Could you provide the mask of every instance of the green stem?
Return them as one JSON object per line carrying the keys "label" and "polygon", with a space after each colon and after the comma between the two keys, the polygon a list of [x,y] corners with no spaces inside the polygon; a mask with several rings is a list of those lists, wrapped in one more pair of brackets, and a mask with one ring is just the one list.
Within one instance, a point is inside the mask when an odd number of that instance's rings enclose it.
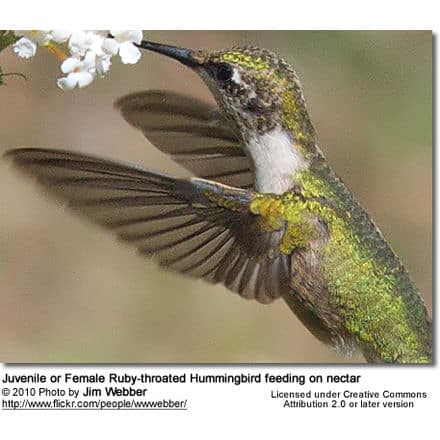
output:
{"label": "green stem", "polygon": [[[13,31],[4,30],[0,30],[0,53],[6,48],[17,41],[19,39],[18,38]],[[4,75],[0,66],[0,86],[4,84]]]}

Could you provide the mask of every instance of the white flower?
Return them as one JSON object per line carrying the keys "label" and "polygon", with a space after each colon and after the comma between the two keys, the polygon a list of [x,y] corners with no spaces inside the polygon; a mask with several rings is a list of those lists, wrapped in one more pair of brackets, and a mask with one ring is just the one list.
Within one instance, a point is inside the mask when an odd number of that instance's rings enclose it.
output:
{"label": "white flower", "polygon": [[77,56],[84,56],[91,47],[94,42],[93,32],[80,31],[76,31],[72,33],[72,34],[69,40],[68,46],[70,51],[72,55]]}
{"label": "white flower", "polygon": [[103,76],[110,69],[111,63],[110,59],[112,55],[104,52],[102,46],[105,39],[99,32],[87,31],[75,31],[71,36],[68,45],[70,51],[73,56],[79,57],[83,56],[88,58],[90,61],[94,56],[95,58],[93,62],[96,69],[96,73]]}
{"label": "white flower", "polygon": [[15,35],[23,37],[13,44],[13,51],[23,58],[28,58],[33,57],[36,53],[37,45],[43,46],[48,44],[52,37],[50,31],[42,30],[15,30]]}
{"label": "white flower", "polygon": [[26,38],[32,41],[38,45],[43,46],[47,44],[52,38],[52,36],[51,31],[47,30],[17,30],[15,31],[14,31],[17,36],[21,36]]}
{"label": "white flower", "polygon": [[57,43],[63,43],[67,41],[71,37],[72,33],[71,31],[61,30],[52,30],[51,34],[52,36],[53,41]]}
{"label": "white flower", "polygon": [[81,88],[88,86],[94,80],[95,66],[95,54],[91,52],[88,52],[83,60],[76,57],[67,58],[62,64],[61,69],[63,73],[64,73],[68,76],[58,79],[57,83],[60,88],[64,90],[71,90],[77,86]]}
{"label": "white flower", "polygon": [[99,32],[91,34],[92,43],[87,53],[92,52],[95,56],[95,61],[96,73],[102,76],[109,71],[111,64],[111,55],[103,51],[102,46],[105,39]]}
{"label": "white flower", "polygon": [[36,43],[28,39],[28,38],[23,37],[14,43],[13,48],[14,52],[18,54],[21,58],[25,58],[27,59],[32,57],[35,55],[37,47]]}
{"label": "white flower", "polygon": [[134,64],[138,62],[141,56],[141,53],[138,47],[136,47],[134,43],[139,44],[142,40],[143,36],[142,31],[138,30],[129,31],[129,30],[122,31],[118,30],[111,30],[110,33],[115,38],[106,38],[103,43],[102,46],[103,51],[112,55],[119,53],[121,60],[124,64]]}
{"label": "white flower", "polygon": [[[96,76],[103,76],[109,71],[112,64],[112,57],[119,54],[121,61],[125,64],[136,64],[142,55],[137,45],[141,43],[143,36],[141,30],[115,30],[110,32],[112,38],[108,37],[110,31],[83,30],[72,31],[62,30],[15,30],[15,34],[20,38],[13,44],[13,49],[20,57],[29,58],[34,56],[38,46],[46,46],[49,51],[62,62],[61,69],[65,76],[57,80],[58,86],[64,90],[70,90],[76,87],[83,88],[90,84]],[[70,57],[66,59],[66,52]]]}

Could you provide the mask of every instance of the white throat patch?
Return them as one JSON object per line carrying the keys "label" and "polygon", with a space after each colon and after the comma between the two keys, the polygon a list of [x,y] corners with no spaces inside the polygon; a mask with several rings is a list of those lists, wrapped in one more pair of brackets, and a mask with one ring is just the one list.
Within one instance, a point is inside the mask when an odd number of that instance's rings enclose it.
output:
{"label": "white throat patch", "polygon": [[281,194],[290,189],[294,184],[293,176],[297,172],[303,170],[309,166],[307,162],[295,148],[291,138],[285,130],[279,126],[270,132],[260,136],[256,136],[250,139],[246,147],[249,155],[253,161],[255,177],[255,187],[257,191],[265,193],[272,193]]}

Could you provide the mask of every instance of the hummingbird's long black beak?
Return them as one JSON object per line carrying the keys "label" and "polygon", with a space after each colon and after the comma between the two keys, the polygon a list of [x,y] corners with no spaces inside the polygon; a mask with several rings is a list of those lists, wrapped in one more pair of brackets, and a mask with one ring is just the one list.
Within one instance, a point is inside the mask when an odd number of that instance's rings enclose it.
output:
{"label": "hummingbird's long black beak", "polygon": [[179,61],[185,65],[191,67],[195,67],[200,66],[200,62],[192,56],[192,51],[188,49],[152,42],[146,40],[142,40],[138,47],[156,52],[172,58]]}

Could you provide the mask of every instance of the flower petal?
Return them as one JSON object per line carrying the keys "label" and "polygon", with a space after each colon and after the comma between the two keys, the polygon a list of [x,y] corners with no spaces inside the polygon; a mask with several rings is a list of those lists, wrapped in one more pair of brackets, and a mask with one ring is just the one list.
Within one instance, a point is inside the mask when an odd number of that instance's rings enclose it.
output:
{"label": "flower petal", "polygon": [[78,86],[81,88],[83,88],[87,86],[93,81],[94,77],[91,73],[87,72],[82,72],[77,74],[78,76]]}
{"label": "flower petal", "polygon": [[93,41],[89,49],[91,51],[95,52],[96,55],[100,56],[104,54],[102,47],[105,38],[100,35],[96,31],[91,34],[92,41]]}
{"label": "flower petal", "polygon": [[57,85],[63,90],[73,90],[78,82],[78,78],[76,73],[72,73],[67,76],[68,77],[59,78],[57,81]]}
{"label": "flower petal", "polygon": [[71,37],[72,33],[71,31],[63,30],[53,30],[52,32],[52,36],[53,40],[57,43],[63,43],[65,42]]}
{"label": "flower petal", "polygon": [[127,64],[134,64],[138,62],[141,57],[141,53],[139,49],[130,42],[125,42],[120,45],[119,52],[119,54],[121,58],[122,63]]}
{"label": "flower petal", "polygon": [[102,48],[103,52],[108,54],[111,55],[116,55],[118,51],[119,47],[119,43],[114,39],[110,38],[106,38],[103,42],[102,44]]}
{"label": "flower petal", "polygon": [[89,49],[93,42],[93,40],[90,33],[83,31],[76,31],[71,35],[68,45],[70,50],[73,55],[78,55],[83,56],[88,49]]}
{"label": "flower petal", "polygon": [[63,61],[60,68],[63,73],[70,73],[74,71],[77,67],[81,65],[81,61],[76,57],[70,57]]}
{"label": "flower petal", "polygon": [[132,31],[128,31],[128,35],[129,41],[139,44],[140,44],[143,38],[143,34],[142,30],[130,30]]}
{"label": "flower petal", "polygon": [[30,58],[34,56],[36,52],[37,47],[36,43],[32,41],[27,38],[23,37],[24,38],[20,38],[13,46],[13,49],[15,53],[17,53],[19,57],[26,58]]}
{"label": "flower petal", "polygon": [[89,50],[85,55],[84,59],[81,63],[81,71],[86,71],[91,72],[95,70],[96,66],[96,60],[97,56],[95,52]]}

